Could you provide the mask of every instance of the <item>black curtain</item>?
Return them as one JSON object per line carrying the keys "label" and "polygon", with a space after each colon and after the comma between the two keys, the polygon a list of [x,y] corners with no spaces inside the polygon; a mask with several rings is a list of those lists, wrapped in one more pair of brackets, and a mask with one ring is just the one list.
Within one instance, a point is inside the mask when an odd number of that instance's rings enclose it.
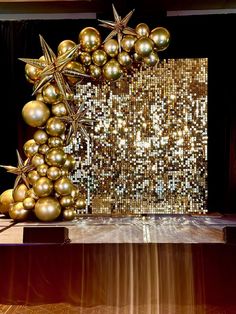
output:
{"label": "black curtain", "polygon": [[[236,49],[234,43],[234,31],[236,27],[236,15],[232,14],[224,15],[195,16],[185,17],[144,17],[140,16],[131,20],[130,25],[134,27],[139,22],[146,22],[150,27],[163,26],[168,28],[171,34],[171,43],[168,49],[160,54],[160,58],[192,58],[203,57],[209,59],[208,110],[208,133],[209,137],[208,162],[208,188],[209,192],[208,211],[213,212],[219,211],[223,213],[236,212],[236,118],[235,85],[234,75],[236,68]],[[65,39],[71,39],[77,42],[78,34],[83,27],[90,26],[98,27],[98,22],[94,20],[28,20],[26,21],[0,21],[0,50],[1,54],[0,63],[2,82],[0,86],[1,96],[1,112],[0,131],[1,145],[0,164],[16,164],[16,148],[21,152],[23,144],[28,138],[29,130],[22,119],[21,112],[23,105],[31,99],[32,87],[24,78],[24,64],[17,59],[20,57],[31,58],[38,58],[42,53],[39,41],[39,33],[43,36],[53,50],[56,51],[58,44]],[[12,187],[14,180],[14,176],[0,169],[0,192]],[[108,31],[99,28],[104,39]]]}

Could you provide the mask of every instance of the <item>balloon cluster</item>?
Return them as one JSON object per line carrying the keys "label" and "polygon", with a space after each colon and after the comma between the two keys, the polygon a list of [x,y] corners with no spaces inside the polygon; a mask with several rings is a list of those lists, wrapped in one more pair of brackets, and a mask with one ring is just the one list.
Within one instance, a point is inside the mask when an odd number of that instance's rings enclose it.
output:
{"label": "balloon cluster", "polygon": [[122,74],[138,64],[143,63],[148,66],[153,66],[159,62],[158,52],[168,48],[170,37],[168,30],[162,27],[157,27],[150,31],[148,24],[140,23],[133,29],[127,26],[133,10],[122,20],[113,6],[114,22],[102,21],[101,25],[112,30],[103,43],[99,31],[92,27],[83,28],[78,36],[78,44],[71,40],[64,40],[58,46],[56,55],[40,35],[40,40],[43,52],[43,56],[38,59],[20,59],[26,63],[25,70],[25,76],[30,83],[34,84],[33,94],[37,98],[26,103],[22,110],[23,119],[27,124],[35,129],[34,136],[25,143],[23,148],[26,158],[24,162],[17,151],[18,163],[17,167],[7,166],[2,166],[9,172],[17,175],[14,188],[4,191],[0,197],[0,213],[9,214],[11,218],[17,221],[24,221],[35,215],[40,221],[52,221],[60,217],[66,220],[72,220],[76,215],[76,209],[85,208],[85,200],[80,194],[79,190],[73,183],[69,177],[69,173],[74,169],[76,162],[73,155],[65,153],[64,149],[70,142],[72,136],[80,132],[82,136],[88,136],[86,128],[91,122],[86,116],[86,110],[75,99],[75,85],[84,78],[89,79],[93,82],[105,80],[114,81],[119,79]]}

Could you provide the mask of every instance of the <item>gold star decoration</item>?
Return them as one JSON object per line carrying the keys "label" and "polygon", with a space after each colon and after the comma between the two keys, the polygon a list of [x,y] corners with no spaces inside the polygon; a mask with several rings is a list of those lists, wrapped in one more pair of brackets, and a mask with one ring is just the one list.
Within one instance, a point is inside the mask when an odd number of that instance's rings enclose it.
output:
{"label": "gold star decoration", "polygon": [[110,34],[108,35],[104,41],[105,42],[117,35],[117,38],[119,47],[119,51],[121,51],[121,42],[123,35],[124,34],[128,35],[132,35],[137,36],[135,30],[127,26],[128,23],[134,11],[134,10],[131,11],[123,18],[120,17],[117,12],[114,5],[112,3],[113,13],[115,21],[97,20],[103,24],[99,24],[100,26],[108,28],[112,30]]}
{"label": "gold star decoration", "polygon": [[15,189],[22,180],[28,188],[30,188],[28,180],[26,174],[30,171],[34,169],[34,167],[30,162],[30,158],[27,158],[24,162],[22,159],[17,149],[17,157],[18,163],[17,167],[11,166],[0,165],[0,167],[1,167],[7,170],[7,172],[17,175],[16,180],[15,178],[14,189]]}

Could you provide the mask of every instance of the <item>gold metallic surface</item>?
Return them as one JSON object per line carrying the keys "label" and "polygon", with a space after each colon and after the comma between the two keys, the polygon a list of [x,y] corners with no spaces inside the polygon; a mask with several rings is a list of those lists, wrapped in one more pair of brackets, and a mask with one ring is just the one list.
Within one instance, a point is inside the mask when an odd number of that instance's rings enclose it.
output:
{"label": "gold metallic surface", "polygon": [[19,184],[13,191],[13,198],[15,202],[21,202],[25,199],[26,195],[26,194],[28,190],[27,186],[24,184]]}
{"label": "gold metallic surface", "polygon": [[46,131],[49,135],[55,137],[53,136],[58,136],[62,135],[65,131],[65,125],[61,119],[57,117],[52,117],[50,118],[49,118],[46,124]]}
{"label": "gold metallic surface", "polygon": [[29,125],[33,127],[40,127],[44,125],[48,119],[50,115],[50,112],[47,106],[42,102],[38,100],[33,100],[27,103],[26,103],[22,110],[22,115],[25,122]]}
{"label": "gold metallic surface", "polygon": [[46,156],[45,158],[46,162],[49,166],[62,167],[64,164],[66,160],[66,155],[63,149],[61,148],[59,148],[55,147],[57,148],[52,148],[44,155]]}
{"label": "gold metallic surface", "polygon": [[114,59],[112,59],[106,63],[103,68],[102,71],[104,78],[110,81],[114,81],[119,79],[123,73],[120,64]]}
{"label": "gold metallic surface", "polygon": [[9,215],[13,220],[18,221],[25,221],[29,218],[30,212],[31,211],[26,210],[23,205],[23,202],[17,202],[12,205],[9,211]]}
{"label": "gold metallic surface", "polygon": [[139,38],[140,37],[144,36],[148,37],[149,35],[150,30],[148,25],[145,23],[140,23],[136,26],[135,30]]}
{"label": "gold metallic surface", "polygon": [[25,155],[29,158],[33,157],[38,151],[39,146],[35,141],[34,139],[32,139],[28,140],[24,145],[23,148]]}
{"label": "gold metallic surface", "polygon": [[60,178],[61,176],[61,169],[57,167],[53,166],[51,167],[49,167],[47,171],[47,176],[49,179],[54,181]]}
{"label": "gold metallic surface", "polygon": [[33,138],[38,145],[45,144],[47,142],[48,138],[48,137],[47,133],[43,130],[40,129],[38,130],[34,133]]}
{"label": "gold metallic surface", "polygon": [[156,27],[156,28],[152,30],[149,36],[150,40],[151,38],[155,45],[158,51],[162,51],[166,49],[169,45],[170,39],[170,35],[169,31],[165,28],[161,27]]}
{"label": "gold metallic surface", "polygon": [[63,218],[65,221],[69,221],[73,220],[76,216],[76,211],[72,208],[68,209],[65,209],[63,212]]}
{"label": "gold metallic surface", "polygon": [[135,47],[135,51],[138,55],[142,57],[146,57],[153,51],[154,45],[153,41],[149,38],[145,36],[142,36],[136,41],[134,47]]}
{"label": "gold metallic surface", "polygon": [[107,55],[105,51],[100,49],[99,49],[95,51],[94,51],[92,55],[92,60],[94,64],[98,66],[102,66],[106,63],[107,59]]}
{"label": "gold metallic surface", "polygon": [[26,197],[23,201],[23,205],[26,210],[30,210],[34,208],[35,206],[35,199],[30,197]]}
{"label": "gold metallic surface", "polygon": [[13,195],[13,189],[9,189],[2,192],[2,194],[0,196],[0,213],[6,215],[7,215],[11,206],[14,202]]}
{"label": "gold metallic surface", "polygon": [[44,198],[40,198],[36,203],[35,208],[35,214],[38,219],[42,221],[49,222],[54,220],[60,215],[61,211],[61,207],[57,199],[56,199],[52,197],[42,197]]}
{"label": "gold metallic surface", "polygon": [[53,189],[53,182],[52,184],[51,180],[46,177],[40,177],[35,183],[33,186],[33,189],[35,193],[38,197],[44,197],[48,196],[52,193]]}
{"label": "gold metallic surface", "polygon": [[104,49],[105,53],[111,57],[114,57],[118,55],[119,50],[119,46],[117,40],[113,39],[109,39],[109,40],[105,42],[103,49]]}
{"label": "gold metallic surface", "polygon": [[60,92],[59,88],[54,84],[50,83],[50,84],[45,85],[42,90],[42,94],[44,102],[50,104],[54,104],[60,102],[62,99],[62,94]]}
{"label": "gold metallic surface", "polygon": [[73,187],[73,185],[70,179],[66,177],[61,177],[61,178],[57,180],[54,184],[54,188],[57,193],[62,196],[70,195],[72,191]]}
{"label": "gold metallic surface", "polygon": [[101,42],[101,36],[98,30],[92,27],[85,27],[79,34],[79,43],[80,43],[83,50],[87,52],[91,52],[94,51],[100,46]]}

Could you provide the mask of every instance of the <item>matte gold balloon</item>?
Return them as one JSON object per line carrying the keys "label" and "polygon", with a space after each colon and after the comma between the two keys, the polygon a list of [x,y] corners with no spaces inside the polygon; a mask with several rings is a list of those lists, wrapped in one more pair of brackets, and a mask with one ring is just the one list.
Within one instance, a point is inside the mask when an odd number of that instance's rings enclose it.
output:
{"label": "matte gold balloon", "polygon": [[114,59],[112,59],[106,63],[103,68],[102,72],[105,79],[112,81],[114,81],[120,78],[122,74],[123,73],[119,63]]}
{"label": "matte gold balloon", "polygon": [[102,72],[101,68],[95,65],[90,65],[89,69],[90,73],[91,76],[96,79],[100,77],[102,73]]}
{"label": "matte gold balloon", "polygon": [[169,31],[165,28],[161,27],[156,27],[158,28],[153,29],[150,34],[149,37],[154,43],[158,51],[162,51],[166,49],[168,47],[170,40],[170,35]]}
{"label": "matte gold balloon", "polygon": [[44,156],[41,154],[37,153],[32,157],[31,162],[34,166],[35,168],[39,166],[40,165],[44,164]]}
{"label": "matte gold balloon", "polygon": [[36,203],[34,199],[35,198],[27,197],[23,200],[23,205],[24,209],[28,210],[32,210],[35,206],[35,202]]}
{"label": "matte gold balloon", "polygon": [[74,202],[73,203],[73,199],[72,196],[68,195],[64,196],[63,195],[60,199],[60,203],[62,207],[68,207],[72,206]]}
{"label": "matte gold balloon", "polygon": [[38,77],[41,71],[37,68],[29,64],[26,64],[25,67],[25,73],[30,80],[35,81]]}
{"label": "matte gold balloon", "polygon": [[104,43],[104,47],[103,48],[106,53],[111,57],[115,57],[118,54],[119,50],[119,46],[117,40],[113,39],[110,39]]}
{"label": "matte gold balloon", "polygon": [[72,84],[74,84],[78,82],[81,78],[80,74],[85,74],[85,70],[84,66],[80,63],[75,61],[72,61],[68,63],[64,68],[70,70],[74,70],[72,71],[76,73],[75,74],[67,75],[67,80]]}
{"label": "matte gold balloon", "polygon": [[63,146],[63,142],[62,138],[58,137],[50,137],[48,140],[48,145],[50,148],[57,147],[61,147]]}
{"label": "matte gold balloon", "polygon": [[67,110],[64,104],[64,103],[61,102],[53,105],[52,106],[52,112],[55,116],[60,117],[67,115]]}
{"label": "matte gold balloon", "polygon": [[40,176],[36,170],[33,170],[29,172],[27,176],[28,180],[31,185],[34,185],[36,181],[40,178]]}
{"label": "matte gold balloon", "polygon": [[142,57],[146,57],[147,56],[152,52],[154,47],[154,43],[150,38],[143,36],[142,35],[135,43],[135,52]]}
{"label": "matte gold balloon", "polygon": [[45,155],[43,154],[47,154],[45,153],[49,150],[49,146],[45,144],[41,145],[40,145],[38,149],[38,151],[39,153]]}
{"label": "matte gold balloon", "polygon": [[61,101],[62,100],[62,96],[59,89],[56,85],[50,84],[48,84],[43,88],[42,93],[44,101],[45,102],[49,104],[54,104]]}
{"label": "matte gold balloon", "polygon": [[53,184],[50,179],[49,179],[46,177],[40,177],[35,183],[33,187],[33,189],[36,195],[40,197],[44,197],[48,196],[52,193],[53,189]]}
{"label": "matte gold balloon", "polygon": [[122,49],[126,51],[126,52],[130,52],[134,47],[134,44],[136,40],[136,37],[135,37],[131,35],[126,35],[126,37],[125,35],[121,41],[121,45]]}
{"label": "matte gold balloon", "polygon": [[80,197],[82,198],[77,198],[75,205],[75,208],[80,209],[85,209],[86,207],[86,202],[85,198],[84,198]]}
{"label": "matte gold balloon", "polygon": [[123,51],[119,53],[118,56],[118,61],[121,65],[125,67],[129,67],[131,65],[132,61],[131,57],[130,56],[127,52]]}
{"label": "matte gold balloon", "polygon": [[33,100],[27,103],[26,103],[22,110],[22,115],[25,122],[29,125],[33,127],[40,127],[44,125],[48,119],[50,115],[50,112],[47,106],[42,102],[38,100]]}
{"label": "matte gold balloon", "polygon": [[52,148],[46,153],[46,157],[45,159],[47,164],[51,166],[60,167],[62,167],[64,164],[66,160],[66,155],[63,149],[61,148]]}
{"label": "matte gold balloon", "polygon": [[49,118],[46,124],[46,131],[49,135],[54,136],[58,136],[62,135],[65,131],[65,125],[63,121],[57,117],[53,117]]}
{"label": "matte gold balloon", "polygon": [[62,177],[56,181],[54,185],[54,188],[57,193],[62,196],[69,195],[70,195],[73,188],[73,185],[71,181],[68,177]]}
{"label": "matte gold balloon", "polygon": [[148,66],[153,66],[159,62],[159,58],[157,54],[158,53],[152,52],[151,52],[149,56],[144,58],[143,59],[144,63]]}
{"label": "matte gold balloon", "polygon": [[40,145],[43,144],[45,144],[47,142],[48,138],[48,136],[46,132],[42,130],[38,129],[40,130],[38,130],[34,133],[33,137],[36,143]]}
{"label": "matte gold balloon", "polygon": [[136,27],[135,30],[139,38],[140,37],[144,36],[148,37],[149,35],[150,30],[147,24],[143,23],[139,23]]}
{"label": "matte gold balloon", "polygon": [[30,211],[26,210],[23,205],[23,202],[17,202],[12,205],[9,211],[9,214],[11,218],[15,221],[26,221],[30,215]]}
{"label": "matte gold balloon", "polygon": [[65,221],[69,221],[73,220],[76,216],[76,212],[75,210],[71,208],[72,209],[67,209],[63,211],[63,218]]}
{"label": "matte gold balloon", "polygon": [[60,215],[61,211],[61,207],[57,199],[56,199],[52,197],[43,197],[38,200],[35,205],[35,214],[38,219],[42,221],[49,222],[54,220]]}
{"label": "matte gold balloon", "polygon": [[40,176],[46,176],[47,175],[48,165],[44,164],[42,164],[38,166],[37,167],[36,169],[38,173]]}
{"label": "matte gold balloon", "polygon": [[26,198],[26,194],[28,190],[27,186],[25,184],[21,184],[17,186],[13,191],[13,198],[15,202],[21,202]]}
{"label": "matte gold balloon", "polygon": [[102,66],[106,63],[107,59],[107,55],[105,51],[100,49],[99,49],[95,51],[94,51],[92,55],[92,60],[94,64],[98,66]]}
{"label": "matte gold balloon", "polygon": [[47,171],[47,176],[49,179],[54,181],[60,178],[61,174],[61,169],[57,167],[49,167]]}
{"label": "matte gold balloon", "polygon": [[13,195],[13,189],[9,189],[2,192],[2,194],[0,196],[0,213],[5,215],[9,215],[8,214],[10,208],[14,202]]}
{"label": "matte gold balloon", "polygon": [[81,45],[83,50],[87,52],[91,52],[94,51],[100,46],[101,42],[101,36],[97,29],[96,29],[92,27],[85,27],[79,34],[79,41]]}
{"label": "matte gold balloon", "polygon": [[92,60],[91,55],[87,52],[82,52],[79,57],[80,57],[80,60],[82,64],[86,66],[90,65]]}
{"label": "matte gold balloon", "polygon": [[70,50],[76,46],[76,43],[74,41],[70,40],[64,40],[59,44],[57,49],[58,53],[59,56],[65,53]]}
{"label": "matte gold balloon", "polygon": [[23,149],[26,156],[30,158],[31,157],[35,155],[38,151],[39,146],[35,141],[34,139],[31,139],[29,140],[24,144]]}
{"label": "matte gold balloon", "polygon": [[70,172],[71,171],[75,168],[76,162],[76,161],[73,155],[69,154],[66,154],[66,160],[63,166],[63,170],[66,170]]}

